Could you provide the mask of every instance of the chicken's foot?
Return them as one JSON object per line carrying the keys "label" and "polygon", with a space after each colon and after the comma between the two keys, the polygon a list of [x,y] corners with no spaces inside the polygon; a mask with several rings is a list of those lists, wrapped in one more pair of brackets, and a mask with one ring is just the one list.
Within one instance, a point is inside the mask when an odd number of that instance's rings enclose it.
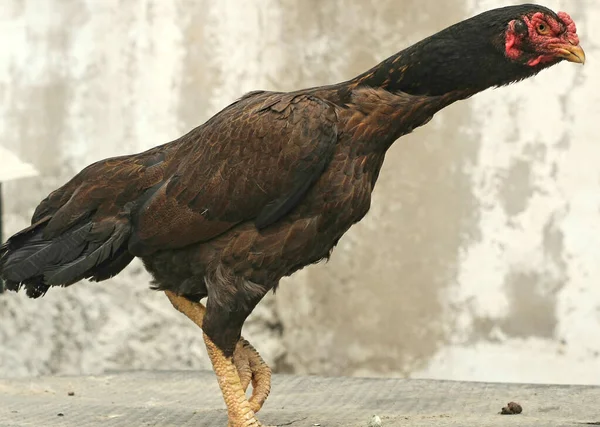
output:
{"label": "chicken's foot", "polygon": [[[252,383],[253,388],[249,403],[250,407],[254,413],[258,412],[262,407],[266,400],[270,392],[271,382],[271,370],[256,350],[248,341],[241,337],[237,344],[233,357],[233,363],[237,371],[242,388],[244,392],[248,389],[250,383]],[[197,325],[202,328],[204,316],[206,312],[205,306],[198,302],[191,301],[184,297],[177,295],[170,291],[165,291],[165,293],[174,307],[179,311],[185,315]]]}
{"label": "chicken's foot", "polygon": [[262,424],[257,420],[249,402],[246,398],[235,364],[233,362],[233,357],[226,357],[223,353],[212,341],[206,334],[203,334],[206,347],[221,389],[228,411],[229,427],[262,427]]}

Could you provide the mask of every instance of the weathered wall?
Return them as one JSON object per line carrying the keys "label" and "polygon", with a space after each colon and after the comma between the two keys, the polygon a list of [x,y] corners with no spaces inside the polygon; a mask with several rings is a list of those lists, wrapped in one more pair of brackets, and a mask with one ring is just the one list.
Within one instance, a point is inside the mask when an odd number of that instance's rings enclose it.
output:
{"label": "weathered wall", "polygon": [[[589,60],[584,68],[564,63],[527,82],[480,95],[442,111],[429,125],[402,139],[391,149],[375,191],[372,212],[342,239],[330,262],[305,269],[284,283],[276,297],[265,300],[249,321],[245,333],[278,370],[329,374],[396,375],[486,380],[600,383],[600,287],[599,249],[600,235],[600,151],[594,137],[600,102],[598,54],[600,7],[591,0],[574,2],[547,0],[544,5],[570,12],[576,21]],[[36,166],[43,177],[6,185],[6,233],[24,226],[38,200],[90,162],[105,157],[136,151],[173,139],[203,121],[242,93],[254,89],[290,90],[349,78],[410,43],[472,14],[508,2],[464,0],[439,1],[353,0],[175,1],[147,0],[116,1],[5,0],[0,11],[0,143]],[[199,331],[171,307],[164,296],[147,290],[148,277],[137,263],[109,283],[77,285],[34,301],[13,293],[0,295],[0,376],[58,373],[98,372],[108,369],[194,369],[208,366]]]}

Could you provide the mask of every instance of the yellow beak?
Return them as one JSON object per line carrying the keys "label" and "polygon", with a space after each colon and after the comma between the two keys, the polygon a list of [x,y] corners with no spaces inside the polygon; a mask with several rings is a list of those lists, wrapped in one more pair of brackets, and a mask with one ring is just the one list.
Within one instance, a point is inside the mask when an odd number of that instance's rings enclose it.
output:
{"label": "yellow beak", "polygon": [[565,44],[565,45],[556,46],[559,52],[557,56],[563,58],[568,61],[571,62],[585,64],[585,54],[582,48],[578,45]]}

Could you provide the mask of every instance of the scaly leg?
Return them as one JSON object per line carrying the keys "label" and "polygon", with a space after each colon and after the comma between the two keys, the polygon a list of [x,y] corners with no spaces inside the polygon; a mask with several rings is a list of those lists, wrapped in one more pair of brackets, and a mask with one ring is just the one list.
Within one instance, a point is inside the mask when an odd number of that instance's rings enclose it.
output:
{"label": "scaly leg", "polygon": [[206,334],[203,334],[204,339],[209,356],[213,365],[214,370],[228,410],[229,427],[262,427],[262,424],[257,420],[243,389],[232,357],[226,357],[224,353],[218,348]]}
{"label": "scaly leg", "polygon": [[[251,375],[243,377],[251,379],[253,388],[252,394],[249,400],[252,410],[256,413],[261,409],[267,398],[270,392],[271,384],[271,370],[253,346],[246,340],[242,337],[237,344],[236,351],[240,345],[243,349],[243,353],[247,358],[249,366],[248,370]],[[249,386],[242,381],[244,391]],[[234,354],[234,361],[237,355]],[[242,379],[241,373],[239,378]]]}
{"label": "scaly leg", "polygon": [[243,341],[244,341],[241,337],[236,346],[233,357],[233,362],[238,372],[242,386],[245,392],[252,381],[253,372],[250,366],[249,355],[246,351]]}
{"label": "scaly leg", "polygon": [[[253,391],[249,401],[250,406],[253,412],[258,412],[261,408],[269,395],[271,384],[271,371],[260,355],[250,343],[242,337],[237,344],[233,358],[233,362],[238,373],[242,387],[245,393],[251,381],[253,386]],[[170,291],[165,291],[165,293],[175,308],[189,318],[197,325],[202,328],[204,316],[206,312],[204,305],[200,303],[193,302]]]}

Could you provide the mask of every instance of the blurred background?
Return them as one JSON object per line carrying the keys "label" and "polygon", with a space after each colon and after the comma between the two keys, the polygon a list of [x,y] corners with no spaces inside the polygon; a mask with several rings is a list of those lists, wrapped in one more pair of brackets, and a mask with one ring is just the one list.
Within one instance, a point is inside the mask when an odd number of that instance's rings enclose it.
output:
{"label": "blurred background", "polygon": [[[276,296],[268,295],[246,324],[244,333],[278,372],[336,375],[391,376],[492,381],[600,384],[600,149],[598,138],[600,111],[600,2],[546,0],[542,3],[556,11],[565,10],[574,18],[589,62],[583,67],[564,63],[518,85],[486,92],[442,111],[426,126],[401,139],[390,150],[375,192],[371,213],[341,240],[329,263],[313,266],[284,281]],[[250,89],[289,90],[346,80],[414,42],[481,11],[511,3],[497,0],[146,0],[2,0],[0,18],[0,171],[17,168],[25,175],[40,175],[3,183],[5,238],[25,226],[39,201],[89,163],[107,157],[140,151],[179,137]],[[149,278],[137,261],[122,274],[101,284],[80,283],[65,290],[55,289],[37,301],[15,293],[0,294],[0,376],[97,373],[108,370],[209,368],[200,331],[159,293],[148,290]]]}

